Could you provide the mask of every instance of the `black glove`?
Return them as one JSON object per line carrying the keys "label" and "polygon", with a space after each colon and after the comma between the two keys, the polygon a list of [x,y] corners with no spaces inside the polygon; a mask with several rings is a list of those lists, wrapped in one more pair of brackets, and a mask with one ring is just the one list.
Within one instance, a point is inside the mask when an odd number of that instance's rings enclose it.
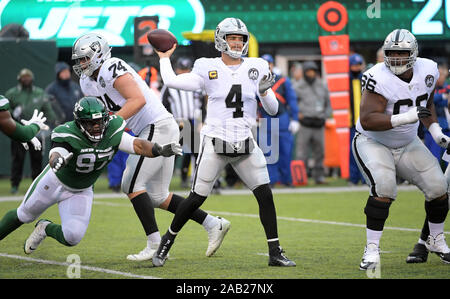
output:
{"label": "black glove", "polygon": [[153,143],[152,153],[153,157],[157,157],[161,155],[165,157],[169,157],[173,155],[181,155],[182,153],[182,146],[177,143],[173,142],[162,146],[157,143]]}
{"label": "black glove", "polygon": [[428,108],[420,106],[417,106],[417,114],[419,119],[421,119],[426,118],[431,116],[431,112]]}

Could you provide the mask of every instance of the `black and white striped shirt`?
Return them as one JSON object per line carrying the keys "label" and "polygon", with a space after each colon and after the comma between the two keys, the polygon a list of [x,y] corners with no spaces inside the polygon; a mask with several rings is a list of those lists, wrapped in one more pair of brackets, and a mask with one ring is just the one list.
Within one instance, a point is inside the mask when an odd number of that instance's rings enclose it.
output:
{"label": "black and white striped shirt", "polygon": [[191,120],[195,119],[198,112],[195,111],[201,110],[203,96],[199,90],[199,92],[187,91],[170,88],[163,86],[161,93],[161,99],[163,104],[170,113],[172,113],[175,119],[187,119]]}

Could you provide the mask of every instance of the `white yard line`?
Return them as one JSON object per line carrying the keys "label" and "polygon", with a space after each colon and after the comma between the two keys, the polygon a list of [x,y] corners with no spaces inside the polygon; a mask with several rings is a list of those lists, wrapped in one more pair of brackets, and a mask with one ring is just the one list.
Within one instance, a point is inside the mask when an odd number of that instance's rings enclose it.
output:
{"label": "white yard line", "polygon": [[[141,275],[113,270],[102,268],[83,265],[79,265],[80,269],[91,271],[104,273],[123,276],[132,278],[153,279],[161,279],[157,277]],[[51,265],[55,265],[68,267],[72,265],[72,264],[65,262],[61,262],[32,258],[23,256],[0,253],[0,257],[2,257],[33,262]]]}

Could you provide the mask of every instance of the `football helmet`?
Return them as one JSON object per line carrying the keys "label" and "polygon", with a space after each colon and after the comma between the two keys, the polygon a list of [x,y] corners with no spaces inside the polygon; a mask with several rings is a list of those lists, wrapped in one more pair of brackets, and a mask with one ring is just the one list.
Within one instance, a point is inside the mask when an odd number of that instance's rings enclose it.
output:
{"label": "football helmet", "polygon": [[76,40],[72,48],[72,60],[75,60],[75,65],[72,67],[76,74],[80,77],[83,75],[90,76],[100,67],[103,62],[111,57],[111,49],[108,44],[105,38],[100,35],[96,33],[88,33],[83,35]]}
{"label": "football helmet", "polygon": [[[225,53],[231,57],[236,58],[240,58],[241,56],[246,55],[248,51],[249,41],[249,34],[246,26],[240,19],[234,18],[226,18],[218,24],[215,33],[215,48],[219,51]],[[235,51],[231,49],[226,40],[226,36],[231,34],[242,35],[244,38],[244,43],[243,47],[241,51]]]}
{"label": "football helmet", "polygon": [[73,113],[75,122],[77,126],[81,131],[90,141],[94,142],[98,142],[102,140],[104,132],[108,126],[109,122],[109,114],[105,106],[102,101],[95,97],[88,96],[82,98],[75,104]]}
{"label": "football helmet", "polygon": [[[414,35],[405,29],[394,29],[386,38],[383,45],[384,59],[385,64],[395,75],[399,75],[412,68],[413,67],[418,55],[418,44],[416,39]],[[409,57],[393,57],[389,56],[389,51],[405,51],[409,52]]]}

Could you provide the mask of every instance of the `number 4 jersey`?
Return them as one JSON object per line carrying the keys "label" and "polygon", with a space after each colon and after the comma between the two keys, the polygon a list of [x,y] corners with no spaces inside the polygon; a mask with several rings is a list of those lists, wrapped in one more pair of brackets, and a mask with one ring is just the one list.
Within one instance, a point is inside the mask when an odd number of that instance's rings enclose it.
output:
{"label": "number 4 jersey", "polygon": [[57,147],[62,147],[73,153],[73,157],[66,166],[61,168],[56,174],[58,178],[63,184],[72,189],[84,189],[93,185],[116,153],[120,144],[126,123],[120,116],[112,115],[111,114],[109,124],[104,133],[104,136],[100,142],[95,144],[88,140],[73,121],[68,122],[55,128],[51,134],[52,148]]}
{"label": "number 4 jersey", "polygon": [[[419,105],[425,107],[428,99],[433,91],[439,75],[436,63],[431,60],[418,57],[413,67],[413,77],[409,83],[402,80],[391,72],[387,66],[383,63],[379,63],[374,66],[365,72],[362,78],[362,88],[379,94],[384,97],[387,101],[386,109],[384,113],[388,115],[393,115],[403,113]],[[410,143],[417,135],[419,122],[403,125],[384,131],[367,131],[362,128],[359,118],[356,127],[357,131],[391,148],[397,148],[402,147]]]}
{"label": "number 4 jersey", "polygon": [[242,64],[235,66],[228,66],[224,64],[221,58],[201,58],[196,60],[192,72],[200,76],[203,80],[203,87],[208,96],[206,123],[202,129],[202,134],[212,137],[216,137],[229,142],[235,142],[244,140],[251,135],[251,128],[256,122],[258,84],[262,77],[269,73],[268,63],[264,60],[260,58],[244,58]]}

